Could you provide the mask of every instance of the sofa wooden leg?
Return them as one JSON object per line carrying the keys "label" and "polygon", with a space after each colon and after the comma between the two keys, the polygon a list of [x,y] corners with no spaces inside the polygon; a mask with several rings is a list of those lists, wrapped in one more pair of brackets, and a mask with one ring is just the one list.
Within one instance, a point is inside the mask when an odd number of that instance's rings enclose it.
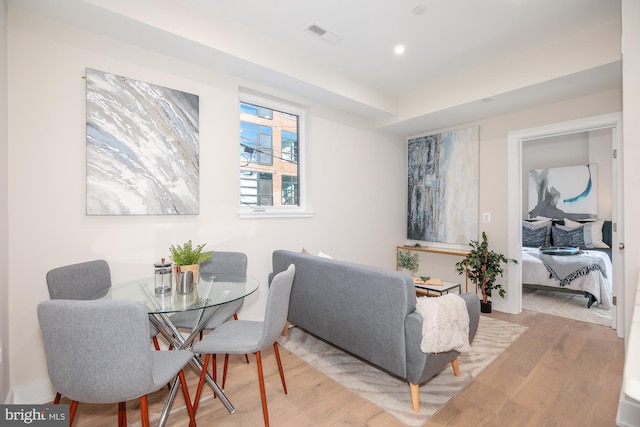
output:
{"label": "sofa wooden leg", "polygon": [[458,359],[456,357],[451,363],[454,373],[455,376],[460,376],[460,371]]}
{"label": "sofa wooden leg", "polygon": [[284,327],[281,335],[283,336],[287,336],[287,334],[289,327],[289,321],[287,320]]}
{"label": "sofa wooden leg", "polygon": [[409,383],[411,396],[412,408],[415,413],[419,413],[419,385],[417,384]]}

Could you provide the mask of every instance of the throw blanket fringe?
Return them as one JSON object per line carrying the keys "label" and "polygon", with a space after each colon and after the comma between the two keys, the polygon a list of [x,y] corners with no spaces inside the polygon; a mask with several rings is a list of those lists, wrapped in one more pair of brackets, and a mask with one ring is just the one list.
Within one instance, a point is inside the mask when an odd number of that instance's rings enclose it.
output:
{"label": "throw blanket fringe", "polygon": [[463,298],[455,294],[446,294],[439,297],[421,297],[417,299],[416,312],[422,316],[423,322],[421,349],[424,353],[439,353],[454,350],[461,352],[470,350],[469,337],[469,317],[466,303]]}
{"label": "throw blanket fringe", "polygon": [[575,279],[586,275],[593,271],[600,271],[605,279],[606,277],[606,269],[603,261],[599,258],[590,256],[584,253],[577,255],[557,256],[531,253],[531,255],[539,259],[545,266],[551,277],[559,281],[561,286],[565,286]]}

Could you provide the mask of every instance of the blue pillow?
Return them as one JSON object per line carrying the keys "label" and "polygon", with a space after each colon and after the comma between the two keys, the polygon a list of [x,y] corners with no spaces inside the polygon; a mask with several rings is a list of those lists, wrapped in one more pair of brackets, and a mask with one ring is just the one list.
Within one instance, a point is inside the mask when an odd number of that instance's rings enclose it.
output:
{"label": "blue pillow", "polygon": [[525,228],[529,229],[536,230],[543,227],[546,231],[546,235],[545,239],[544,244],[535,246],[535,247],[544,246],[542,247],[551,246],[551,235],[552,219],[546,219],[542,220],[523,220],[521,225]]}
{"label": "blue pillow", "polygon": [[584,235],[582,227],[574,229],[564,229],[557,226],[553,226],[552,229],[552,240],[554,246],[563,247],[574,247],[585,248]]}
{"label": "blue pillow", "polygon": [[522,246],[525,247],[535,247],[535,248],[547,246],[546,243],[546,227],[542,227],[534,229],[523,226],[522,229]]}

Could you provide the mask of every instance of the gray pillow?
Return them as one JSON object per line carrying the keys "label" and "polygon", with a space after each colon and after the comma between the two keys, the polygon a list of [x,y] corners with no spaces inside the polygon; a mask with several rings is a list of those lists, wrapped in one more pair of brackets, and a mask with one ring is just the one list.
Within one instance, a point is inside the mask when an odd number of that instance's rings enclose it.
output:
{"label": "gray pillow", "polygon": [[551,246],[551,235],[552,219],[545,219],[543,220],[522,220],[523,232],[525,228],[532,230],[536,230],[543,227],[546,231],[546,233],[544,244],[535,246],[535,247],[544,246],[542,247]]}
{"label": "gray pillow", "polygon": [[522,246],[525,247],[535,247],[535,248],[547,246],[546,243],[546,227],[534,228],[528,228],[524,226],[522,228]]}
{"label": "gray pillow", "polygon": [[566,229],[566,227],[554,226],[552,229],[552,238],[554,246],[563,247],[574,247],[585,248],[584,235],[582,227],[575,229]]}

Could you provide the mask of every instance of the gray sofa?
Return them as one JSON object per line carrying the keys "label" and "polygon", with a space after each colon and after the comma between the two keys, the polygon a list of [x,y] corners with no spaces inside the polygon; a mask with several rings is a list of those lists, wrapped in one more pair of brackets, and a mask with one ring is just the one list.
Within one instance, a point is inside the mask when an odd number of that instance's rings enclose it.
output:
{"label": "gray sofa", "polygon": [[[411,277],[405,274],[291,251],[277,250],[273,252],[273,275],[285,270],[292,262],[297,267],[291,295],[288,319],[290,323],[336,346],[365,360],[389,373],[409,381],[413,411],[419,411],[419,385],[427,381],[451,363],[455,373],[459,375],[457,358],[460,353],[453,351],[441,353],[423,353],[420,348],[422,337],[422,317],[415,312],[416,296]],[[467,304],[470,321],[469,339],[471,343],[477,331],[479,319],[479,299],[474,293],[461,295]]]}

